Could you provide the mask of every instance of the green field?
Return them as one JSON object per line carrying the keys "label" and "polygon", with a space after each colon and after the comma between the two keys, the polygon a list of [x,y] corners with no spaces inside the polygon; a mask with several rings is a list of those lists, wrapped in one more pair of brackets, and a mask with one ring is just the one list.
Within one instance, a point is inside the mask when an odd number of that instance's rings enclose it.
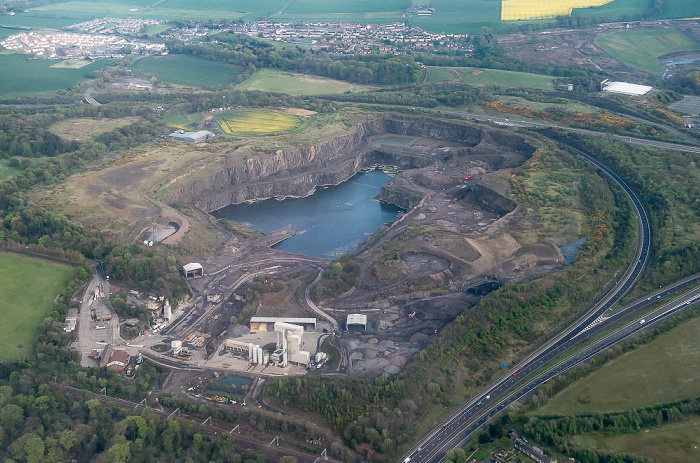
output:
{"label": "green field", "polygon": [[700,461],[700,418],[694,417],[675,423],[667,424],[638,433],[613,436],[608,436],[598,433],[580,435],[573,438],[574,443],[585,448],[592,448],[606,453],[617,454],[621,453],[643,457],[666,463],[687,463]]}
{"label": "green field", "polygon": [[148,26],[145,30],[144,32],[148,37],[159,34],[168,30],[172,27],[171,26],[167,24],[158,24],[160,25]]}
{"label": "green field", "polygon": [[73,18],[57,17],[51,15],[37,14],[30,14],[19,14],[12,16],[0,16],[0,25],[9,26],[15,26],[39,29],[58,29],[77,23]]}
{"label": "green field", "polygon": [[624,64],[653,73],[662,73],[663,67],[655,60],[660,56],[674,52],[700,49],[700,44],[681,32],[673,29],[635,30],[614,32],[598,36],[595,42],[602,49]]}
{"label": "green field", "polygon": [[459,80],[460,76],[457,71],[451,68],[433,67],[428,68],[428,73],[425,80],[426,83],[444,82],[445,81]]}
{"label": "green field", "polygon": [[[614,1],[605,5],[593,8],[584,8],[574,9],[572,15],[575,16],[597,16],[609,18],[614,18],[626,15],[631,15],[649,10],[652,6],[654,0],[614,0]],[[671,1],[673,0],[665,0],[665,2]]]}
{"label": "green field", "polygon": [[436,32],[455,33],[464,33],[475,34],[481,32],[481,27],[492,27],[500,24],[501,2],[490,0],[470,0],[467,7],[463,0],[438,0],[429,2],[412,2],[416,4],[428,4],[436,8],[435,12],[429,16],[412,16],[409,20],[409,25],[418,26],[424,29]]}
{"label": "green field", "polygon": [[147,57],[140,59],[133,64],[131,68],[133,72],[139,75],[147,74],[156,77],[160,80],[176,84],[211,89],[221,88],[233,83],[242,71],[241,67],[187,55],[169,55],[157,57]]}
{"label": "green field", "polygon": [[197,130],[205,117],[204,113],[191,113],[167,112],[162,115],[164,121],[170,125],[179,129],[188,130]]}
{"label": "green field", "polygon": [[313,95],[342,93],[348,91],[359,91],[370,90],[374,87],[358,85],[342,81],[307,75],[268,69],[263,69],[258,71],[236,87],[238,90],[256,90],[269,92],[282,93],[293,95]]}
{"label": "green field", "polygon": [[24,55],[9,54],[0,56],[0,97],[24,95],[53,92],[68,89],[89,78],[91,72],[102,68],[112,63],[108,60],[101,60],[79,69],[51,68],[55,61],[27,59]]}
{"label": "green field", "polygon": [[37,338],[39,325],[52,308],[52,301],[68,281],[72,273],[72,268],[38,259],[34,259],[10,253],[0,252],[0,322],[6,331],[6,335],[0,338],[0,359],[4,361],[13,361],[24,357],[32,351]]}
{"label": "green field", "polygon": [[2,39],[6,37],[24,32],[24,31],[20,29],[8,28],[2,27],[4,28],[0,28],[0,39]]}
{"label": "green field", "polygon": [[659,337],[654,341],[622,356],[563,390],[535,413],[539,415],[567,415],[621,411],[643,407],[700,395],[700,318],[696,318]]}
{"label": "green field", "polygon": [[[5,179],[22,171],[22,169],[18,166],[13,168],[9,163],[10,159],[2,159],[0,162],[0,181]],[[32,167],[34,167],[46,161],[50,158],[29,158],[27,159]]]}
{"label": "green field", "polygon": [[662,14],[661,12],[660,18],[677,18],[700,17],[700,3],[696,0],[664,0]]}
{"label": "green field", "polygon": [[[410,25],[437,32],[476,34],[484,27],[494,27],[500,25],[501,0],[433,0],[429,2],[405,0],[359,0],[351,2],[346,0],[295,0],[291,2],[284,0],[238,0],[234,2],[227,0],[163,0],[156,2],[149,0],[96,0],[83,0],[55,3],[31,9],[28,14],[3,17],[0,24],[16,24],[34,27],[62,27],[78,21],[107,16],[124,17],[141,17],[182,20],[231,19],[255,20],[269,17],[281,21],[310,21],[384,23],[408,21]],[[652,0],[616,0],[602,7],[575,9],[573,15],[614,18],[642,12],[651,8]],[[700,3],[695,0],[665,0],[661,18],[700,16]],[[437,9],[432,15],[404,17],[404,11],[412,4],[429,4]]]}
{"label": "green field", "polygon": [[257,136],[268,136],[291,132],[302,126],[304,121],[301,117],[277,111],[264,109],[255,109],[253,110],[245,110],[217,113],[215,118],[221,129],[225,133],[230,135]]}
{"label": "green field", "polygon": [[[500,1],[488,0],[434,0],[430,2],[412,2],[408,0],[389,0],[381,2],[374,0],[361,0],[353,2],[342,0],[323,1],[319,0],[296,0],[274,19],[290,21],[318,21],[343,22],[379,23],[402,22],[406,19],[411,26],[418,26],[427,30],[450,33],[477,33],[485,26],[493,26],[499,23],[501,10]],[[412,4],[429,4],[437,9],[431,16],[416,16],[404,17],[404,11]]]}
{"label": "green field", "polygon": [[31,13],[79,19],[100,18],[105,16],[203,20],[208,19],[234,19],[243,18],[247,20],[254,20],[270,14],[276,11],[284,4],[284,0],[264,0],[260,1],[246,0],[238,0],[234,2],[223,0],[208,0],[204,1],[190,0],[165,0],[157,2],[138,0],[117,0],[112,2],[98,1],[72,1],[53,4],[31,9]]}
{"label": "green field", "polygon": [[522,72],[464,67],[445,68],[431,67],[425,82],[439,82],[449,80],[454,80],[463,82],[472,85],[482,87],[492,86],[529,88],[551,90],[553,86],[552,82],[554,77],[545,75],[526,73]]}
{"label": "green field", "polygon": [[5,179],[20,172],[22,170],[18,167],[14,167],[10,166],[7,159],[0,160],[0,181]]}

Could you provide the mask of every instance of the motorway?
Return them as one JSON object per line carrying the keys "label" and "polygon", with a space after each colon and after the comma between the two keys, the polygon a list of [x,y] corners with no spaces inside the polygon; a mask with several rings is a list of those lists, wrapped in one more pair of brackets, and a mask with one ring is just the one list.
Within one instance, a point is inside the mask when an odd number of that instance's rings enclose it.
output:
{"label": "motorway", "polygon": [[511,401],[489,414],[481,414],[481,418],[473,418],[486,407],[485,402],[502,394],[523,379],[523,373],[531,372],[563,353],[575,343],[580,342],[579,333],[590,329],[591,325],[601,325],[600,320],[612,307],[632,286],[642,271],[648,259],[651,242],[651,231],[648,215],[637,195],[623,180],[602,163],[582,151],[567,147],[586,159],[614,180],[622,189],[631,201],[637,218],[639,234],[635,256],[624,275],[617,281],[615,285],[593,308],[554,338],[531,354],[516,366],[514,374],[501,377],[469,403],[454,412],[436,428],[431,431],[400,460],[406,462],[438,462],[442,459],[446,450],[456,438],[464,433],[465,420],[472,418],[485,424],[493,413],[502,411]]}
{"label": "motorway", "polygon": [[700,146],[683,145],[675,143],[666,142],[613,134],[584,129],[575,128],[554,124],[549,124],[541,122],[532,122],[478,114],[447,111],[437,111],[433,110],[432,113],[447,115],[457,116],[482,122],[487,122],[501,126],[540,129],[546,128],[563,130],[601,138],[605,138],[639,145],[700,154]]}
{"label": "motorway", "polygon": [[[402,459],[403,462],[438,462],[443,459],[445,450],[466,444],[471,437],[472,433],[487,423],[493,416],[502,412],[512,403],[535,394],[540,385],[562,374],[593,357],[602,351],[650,327],[657,325],[700,301],[700,288],[696,288],[667,303],[647,314],[642,318],[638,318],[620,328],[569,357],[564,359],[520,385],[516,385],[526,372],[520,369],[515,372],[520,373],[520,377],[509,375],[508,379],[496,387],[490,388],[482,395],[454,413],[447,422],[431,434],[427,440],[420,445],[410,454]],[[569,341],[555,351],[538,359],[524,367],[533,372],[565,352],[579,342]],[[655,303],[656,299],[647,303]]]}

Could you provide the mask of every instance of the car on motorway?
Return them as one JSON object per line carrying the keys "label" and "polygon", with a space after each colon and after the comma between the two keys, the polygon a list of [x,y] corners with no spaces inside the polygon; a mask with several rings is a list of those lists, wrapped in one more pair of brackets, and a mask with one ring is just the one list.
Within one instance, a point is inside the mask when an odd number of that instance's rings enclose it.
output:
{"label": "car on motorway", "polygon": [[645,323],[645,319],[641,319],[639,322],[640,325],[643,325]]}

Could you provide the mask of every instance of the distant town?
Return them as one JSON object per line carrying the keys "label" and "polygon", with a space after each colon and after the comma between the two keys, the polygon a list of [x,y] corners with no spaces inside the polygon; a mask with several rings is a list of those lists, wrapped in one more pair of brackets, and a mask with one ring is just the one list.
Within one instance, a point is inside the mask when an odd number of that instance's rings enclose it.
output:
{"label": "distant town", "polygon": [[164,54],[168,51],[163,43],[149,43],[130,40],[123,37],[111,35],[96,35],[69,33],[41,34],[30,32],[9,36],[0,42],[5,49],[22,53],[31,54],[39,58],[53,59],[112,58],[135,52],[144,52],[150,54]]}
{"label": "distant town", "polygon": [[[206,36],[214,32],[228,32],[299,45],[338,54],[399,54],[411,51],[431,51],[436,49],[468,52],[471,48],[467,34],[450,34],[430,32],[401,23],[364,25],[352,23],[332,23],[320,22],[308,23],[258,21],[233,24],[227,23],[212,26],[194,25],[169,29],[159,36],[163,40],[178,40],[184,42],[203,41]],[[38,34],[33,32],[11,35],[0,42],[5,49],[28,54],[45,59],[118,58],[131,53],[150,54],[167,54],[166,44],[132,39],[136,36],[142,36],[148,27],[166,25],[163,21],[144,19],[102,18],[69,26],[65,29],[79,33]]]}

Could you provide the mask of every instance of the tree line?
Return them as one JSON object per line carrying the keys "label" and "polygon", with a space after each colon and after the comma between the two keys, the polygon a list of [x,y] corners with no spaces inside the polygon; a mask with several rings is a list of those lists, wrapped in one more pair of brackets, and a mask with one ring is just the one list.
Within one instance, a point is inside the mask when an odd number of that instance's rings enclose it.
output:
{"label": "tree line", "polygon": [[212,37],[206,37],[207,42],[187,44],[177,41],[171,41],[166,44],[170,53],[191,55],[242,66],[249,72],[261,68],[269,68],[318,75],[360,84],[411,84],[419,81],[422,75],[421,67],[410,56],[372,55],[368,57],[354,56],[333,56],[326,53],[307,50],[301,48],[278,50],[270,44],[251,37],[238,34],[222,33]]}

